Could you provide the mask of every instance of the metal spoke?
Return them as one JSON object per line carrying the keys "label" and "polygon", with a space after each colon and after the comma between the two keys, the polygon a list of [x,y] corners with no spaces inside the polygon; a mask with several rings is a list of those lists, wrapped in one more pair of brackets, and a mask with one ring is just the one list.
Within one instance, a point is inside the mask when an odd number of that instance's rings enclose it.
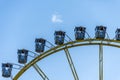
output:
{"label": "metal spoke", "polygon": [[43,79],[44,80],[49,80],[47,76],[45,74],[40,68],[37,64],[34,64],[33,66],[35,69]]}
{"label": "metal spoke", "polygon": [[65,49],[64,50],[66,54],[67,59],[71,69],[72,73],[74,77],[74,80],[79,80],[77,73],[75,68],[70,54],[67,48]]}
{"label": "metal spoke", "polygon": [[101,43],[99,46],[99,80],[103,80],[103,47]]}

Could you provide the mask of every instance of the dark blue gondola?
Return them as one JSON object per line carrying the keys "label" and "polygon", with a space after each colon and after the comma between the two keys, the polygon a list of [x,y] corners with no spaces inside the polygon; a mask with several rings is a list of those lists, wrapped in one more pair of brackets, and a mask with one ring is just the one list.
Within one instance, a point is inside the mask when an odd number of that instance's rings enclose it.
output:
{"label": "dark blue gondola", "polygon": [[7,78],[12,76],[11,75],[13,65],[9,63],[2,63],[2,76]]}
{"label": "dark blue gondola", "polygon": [[85,37],[85,32],[86,28],[81,26],[79,27],[75,27],[74,31],[75,33],[75,39],[78,40],[83,40]]}
{"label": "dark blue gondola", "polygon": [[17,54],[18,52],[18,62],[22,64],[23,64],[27,63],[28,51],[29,50],[21,49],[22,50],[18,50]]}
{"label": "dark blue gondola", "polygon": [[44,52],[46,41],[46,40],[42,38],[39,38],[35,40],[35,51],[39,53],[42,52]]}
{"label": "dark blue gondola", "polygon": [[117,29],[115,33],[117,34],[115,36],[116,40],[120,40],[120,29]]}
{"label": "dark blue gondola", "polygon": [[106,27],[104,26],[96,26],[95,31],[95,35],[96,39],[104,39],[105,37],[106,31]]}
{"label": "dark blue gondola", "polygon": [[55,37],[54,36],[55,43],[56,45],[60,45],[64,44],[65,34],[65,32],[63,31],[55,31],[54,35]]}

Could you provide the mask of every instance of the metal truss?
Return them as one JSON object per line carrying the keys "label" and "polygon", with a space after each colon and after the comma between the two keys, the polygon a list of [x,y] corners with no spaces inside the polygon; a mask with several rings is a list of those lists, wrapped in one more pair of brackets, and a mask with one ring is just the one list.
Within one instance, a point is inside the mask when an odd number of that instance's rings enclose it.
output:
{"label": "metal truss", "polygon": [[35,69],[40,75],[43,79],[44,80],[49,80],[47,76],[45,74],[38,66],[36,63],[41,60],[52,54],[54,54],[62,50],[64,50],[69,64],[72,72],[73,74],[73,76],[75,80],[79,80],[78,76],[73,63],[72,59],[68,50],[70,48],[76,47],[79,46],[85,46],[94,45],[98,45],[99,47],[99,80],[103,80],[103,46],[110,46],[120,48],[120,41],[108,39],[84,39],[86,40],[81,40],[73,41],[66,43],[62,45],[56,46],[44,52],[40,55],[38,56],[30,62],[23,67],[15,76],[13,79],[14,80],[18,80],[20,76],[22,76],[23,73],[31,67],[33,66]]}

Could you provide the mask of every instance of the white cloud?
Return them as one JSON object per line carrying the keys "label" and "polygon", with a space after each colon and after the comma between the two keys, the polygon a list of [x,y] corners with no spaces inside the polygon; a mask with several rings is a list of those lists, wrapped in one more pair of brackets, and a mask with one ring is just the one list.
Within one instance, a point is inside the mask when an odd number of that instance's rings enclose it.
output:
{"label": "white cloud", "polygon": [[52,19],[51,19],[53,23],[62,23],[64,21],[60,18],[62,18],[61,15],[57,14],[53,14],[52,17]]}

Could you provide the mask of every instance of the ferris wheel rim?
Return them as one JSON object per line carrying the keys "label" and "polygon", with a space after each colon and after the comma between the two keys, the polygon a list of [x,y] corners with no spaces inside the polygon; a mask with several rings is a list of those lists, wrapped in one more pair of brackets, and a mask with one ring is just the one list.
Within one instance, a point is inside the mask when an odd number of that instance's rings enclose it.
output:
{"label": "ferris wheel rim", "polygon": [[105,46],[108,46],[120,48],[120,41],[119,40],[107,39],[86,39],[82,40],[77,40],[66,43],[65,44],[56,46],[44,52],[40,55],[36,57],[36,58],[31,61],[26,65],[17,73],[13,79],[13,80],[17,80],[20,76],[32,66],[39,61],[45,58],[50,55],[55,54],[55,53],[63,50],[67,48],[71,48],[79,46],[83,46],[96,45],[100,45],[101,44]]}

